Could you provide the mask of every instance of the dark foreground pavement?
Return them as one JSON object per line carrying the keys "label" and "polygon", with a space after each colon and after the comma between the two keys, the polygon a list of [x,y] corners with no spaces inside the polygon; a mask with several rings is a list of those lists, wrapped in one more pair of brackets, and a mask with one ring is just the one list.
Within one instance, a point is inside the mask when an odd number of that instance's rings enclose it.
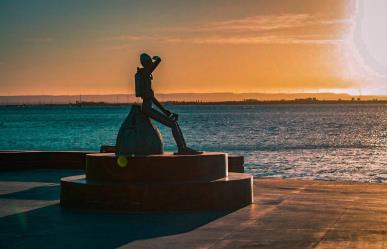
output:
{"label": "dark foreground pavement", "polygon": [[275,179],[256,179],[254,187],[255,195],[254,204],[239,210],[230,212],[189,213],[167,214],[134,214],[78,211],[63,209],[58,205],[59,193],[59,178],[83,173],[79,170],[29,170],[0,172],[0,248],[181,248],[343,248],[387,248],[387,184],[367,184]]}

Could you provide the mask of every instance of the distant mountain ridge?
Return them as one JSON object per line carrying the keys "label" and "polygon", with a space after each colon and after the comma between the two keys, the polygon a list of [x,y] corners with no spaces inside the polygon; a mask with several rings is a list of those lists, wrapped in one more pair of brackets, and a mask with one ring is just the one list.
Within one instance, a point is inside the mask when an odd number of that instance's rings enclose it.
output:
{"label": "distant mountain ridge", "polygon": [[[349,94],[321,93],[229,93],[227,92],[223,93],[167,93],[155,94],[160,101],[183,101],[192,102],[196,101],[205,102],[240,101],[249,99],[260,100],[289,100],[311,98],[315,98],[319,100],[350,100],[354,98],[356,99],[360,96],[354,96]],[[141,101],[132,94],[108,94],[106,95],[53,95],[9,96],[0,96],[0,105],[29,104],[73,104],[79,102],[94,102],[117,103],[130,103]],[[387,96],[373,96],[369,95],[360,97],[361,100],[370,100],[374,99],[383,100],[387,100]]]}

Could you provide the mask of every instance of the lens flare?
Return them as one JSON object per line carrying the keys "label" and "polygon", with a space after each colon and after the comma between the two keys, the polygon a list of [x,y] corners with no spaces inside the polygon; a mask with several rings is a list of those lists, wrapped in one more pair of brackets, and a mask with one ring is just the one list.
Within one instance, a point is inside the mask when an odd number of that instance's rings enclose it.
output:
{"label": "lens flare", "polygon": [[117,163],[119,167],[123,168],[127,166],[128,162],[126,157],[124,156],[119,156],[117,159]]}

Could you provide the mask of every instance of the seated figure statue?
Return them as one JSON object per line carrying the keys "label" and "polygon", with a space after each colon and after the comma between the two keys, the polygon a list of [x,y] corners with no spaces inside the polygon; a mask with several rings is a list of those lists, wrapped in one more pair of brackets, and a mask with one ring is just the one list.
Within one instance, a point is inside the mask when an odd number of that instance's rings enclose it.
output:
{"label": "seated figure statue", "polygon": [[[148,54],[144,53],[140,55],[140,61],[143,68],[137,68],[137,72],[135,76],[135,88],[136,96],[142,98],[142,104],[141,108],[143,114],[150,118],[155,120],[168,127],[172,129],[172,133],[177,145],[178,149],[177,154],[201,154],[202,152],[188,148],[184,139],[183,134],[178,124],[178,115],[171,112],[162,106],[162,104],[158,101],[154,95],[151,84],[153,79],[152,73],[161,61],[160,57],[156,56],[150,57]],[[159,109],[160,110],[153,109],[153,104]]]}

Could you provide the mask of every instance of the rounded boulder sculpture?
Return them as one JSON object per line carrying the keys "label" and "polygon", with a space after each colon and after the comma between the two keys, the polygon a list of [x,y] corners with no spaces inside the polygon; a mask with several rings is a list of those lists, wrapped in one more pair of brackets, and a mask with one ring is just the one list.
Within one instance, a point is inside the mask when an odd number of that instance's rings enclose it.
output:
{"label": "rounded boulder sculpture", "polygon": [[117,136],[116,145],[116,155],[120,156],[123,155],[148,155],[163,154],[163,140],[161,134],[156,126],[151,123],[150,119],[143,114],[139,105],[132,105],[131,111],[122,124],[120,128]]}

